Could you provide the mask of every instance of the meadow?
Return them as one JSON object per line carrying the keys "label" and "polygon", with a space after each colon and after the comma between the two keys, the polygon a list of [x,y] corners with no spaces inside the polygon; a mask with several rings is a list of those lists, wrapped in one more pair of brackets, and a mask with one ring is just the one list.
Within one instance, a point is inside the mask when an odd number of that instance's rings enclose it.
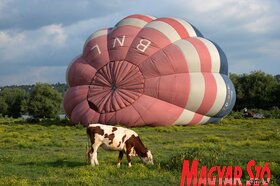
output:
{"label": "meadow", "polygon": [[[194,159],[199,160],[199,165],[206,165],[209,167],[219,165],[227,165],[240,166],[246,171],[246,165],[249,160],[255,160],[258,165],[262,165],[268,161],[274,183],[268,185],[275,185],[280,184],[280,119],[225,119],[221,122],[217,124],[210,124],[186,127],[182,126],[160,127],[155,128],[151,127],[133,128],[140,136],[143,142],[153,153],[155,165],[151,166],[145,166],[138,157],[134,157],[132,161],[132,167],[128,168],[126,159],[125,157],[119,170],[116,165],[118,153],[111,151],[106,151],[100,148],[98,152],[98,158],[100,165],[96,167],[87,166],[85,155],[87,143],[87,138],[85,130],[82,126],[72,126],[58,122],[50,122],[28,123],[5,118],[0,120],[0,185],[107,185],[179,185],[181,176],[182,162],[185,159],[192,160]],[[245,174],[243,179],[246,179]]]}

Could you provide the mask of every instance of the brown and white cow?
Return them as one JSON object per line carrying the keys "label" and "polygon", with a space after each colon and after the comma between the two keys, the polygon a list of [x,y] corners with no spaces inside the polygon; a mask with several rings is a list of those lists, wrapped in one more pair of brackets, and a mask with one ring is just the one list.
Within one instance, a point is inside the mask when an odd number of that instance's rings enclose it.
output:
{"label": "brown and white cow", "polygon": [[87,154],[88,156],[88,160],[92,166],[99,165],[97,158],[97,151],[100,146],[107,150],[112,150],[119,151],[118,163],[117,166],[120,167],[121,161],[123,157],[123,153],[126,153],[127,158],[128,162],[128,166],[131,167],[131,156],[139,156],[145,164],[153,164],[153,158],[151,152],[144,146],[139,137],[137,133],[132,130],[126,128],[107,125],[97,124],[90,124],[87,129],[87,133],[89,140],[90,144],[89,148],[90,148]]}

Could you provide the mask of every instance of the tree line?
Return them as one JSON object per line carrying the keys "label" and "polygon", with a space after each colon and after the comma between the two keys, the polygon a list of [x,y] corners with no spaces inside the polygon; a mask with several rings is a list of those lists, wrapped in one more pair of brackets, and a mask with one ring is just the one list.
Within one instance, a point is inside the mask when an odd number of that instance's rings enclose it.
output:
{"label": "tree line", "polygon": [[[56,117],[59,113],[63,113],[62,102],[64,94],[67,88],[67,85],[63,83],[59,83],[51,85],[42,83],[38,83],[35,85],[10,86],[0,87],[0,116],[5,116],[17,118],[24,114],[27,114],[36,118],[47,118]],[[280,75],[275,76],[259,71],[255,71],[248,74],[230,74],[230,78],[232,81],[236,90],[236,103],[234,107],[234,111],[239,111],[246,107],[250,109],[261,109],[268,110],[272,108],[280,109]]]}
{"label": "tree line", "polygon": [[66,89],[66,84],[61,84],[51,85],[44,83],[38,83],[35,85],[12,86],[2,87],[0,90],[0,115],[5,116],[16,118],[20,117],[25,114],[32,116],[35,118],[49,118],[56,117],[58,113],[62,111],[62,100],[63,94]]}
{"label": "tree line", "polygon": [[230,78],[234,85],[236,92],[236,103],[234,109],[235,111],[240,110],[244,108],[251,108],[268,110],[276,107],[280,108],[280,75],[273,76],[260,71],[255,71],[248,74],[230,74]]}

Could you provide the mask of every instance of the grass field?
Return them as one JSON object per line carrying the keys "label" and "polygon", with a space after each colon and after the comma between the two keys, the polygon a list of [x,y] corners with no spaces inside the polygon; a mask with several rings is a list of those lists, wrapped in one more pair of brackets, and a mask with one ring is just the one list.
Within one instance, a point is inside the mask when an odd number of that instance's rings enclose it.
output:
{"label": "grass field", "polygon": [[[155,164],[154,166],[145,166],[136,156],[132,162],[132,167],[128,168],[125,157],[120,170],[116,166],[116,162],[118,153],[105,151],[100,148],[98,154],[100,166],[96,167],[92,167],[86,164],[85,155],[85,151],[87,143],[87,139],[84,128],[80,126],[68,126],[57,123],[58,125],[18,123],[14,123],[1,118],[0,123],[0,185],[119,185],[179,185],[181,175],[182,159],[198,159],[200,165],[214,166],[217,165],[226,165],[241,166],[245,170],[247,162],[252,159],[261,165],[268,161],[273,180],[280,180],[280,120],[261,120],[245,119],[235,120],[225,119],[221,123],[187,127],[180,126],[162,127],[154,128],[150,127],[138,128],[133,129],[140,135],[143,142],[153,153]],[[278,185],[276,183],[268,185]]]}

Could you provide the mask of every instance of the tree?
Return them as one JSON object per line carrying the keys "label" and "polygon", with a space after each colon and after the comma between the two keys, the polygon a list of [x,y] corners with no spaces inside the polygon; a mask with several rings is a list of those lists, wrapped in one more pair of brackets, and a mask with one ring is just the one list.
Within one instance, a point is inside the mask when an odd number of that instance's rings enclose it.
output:
{"label": "tree", "polygon": [[236,102],[235,109],[241,109],[245,107],[253,108],[257,108],[268,109],[274,106],[277,106],[277,92],[279,88],[279,84],[274,76],[265,73],[260,71],[255,71],[248,74],[237,75],[235,74],[231,74],[230,77],[231,78],[236,90],[237,99]]}
{"label": "tree", "polygon": [[24,105],[27,102],[28,98],[28,93],[24,90],[20,88],[6,88],[2,90],[0,95],[1,99],[1,106],[0,110],[3,116],[4,115],[9,115],[7,116],[12,117],[16,118],[19,117],[24,113],[26,112]]}
{"label": "tree", "polygon": [[40,83],[36,84],[32,92],[31,93],[29,102],[28,107],[29,114],[36,118],[40,118],[47,117],[45,118],[55,117],[58,113],[60,109],[60,105],[62,100],[62,97],[59,92],[47,84],[43,84]]}
{"label": "tree", "polygon": [[278,83],[278,87],[276,93],[276,95],[277,99],[276,97],[277,103],[278,108],[280,108],[280,75],[279,74],[274,77],[276,78]]}
{"label": "tree", "polygon": [[0,100],[0,114],[3,116],[5,116],[7,112],[8,106],[5,101],[3,97],[1,95]]}
{"label": "tree", "polygon": [[278,83],[280,84],[280,74],[276,74],[278,75],[275,75],[275,79],[276,78]]}

